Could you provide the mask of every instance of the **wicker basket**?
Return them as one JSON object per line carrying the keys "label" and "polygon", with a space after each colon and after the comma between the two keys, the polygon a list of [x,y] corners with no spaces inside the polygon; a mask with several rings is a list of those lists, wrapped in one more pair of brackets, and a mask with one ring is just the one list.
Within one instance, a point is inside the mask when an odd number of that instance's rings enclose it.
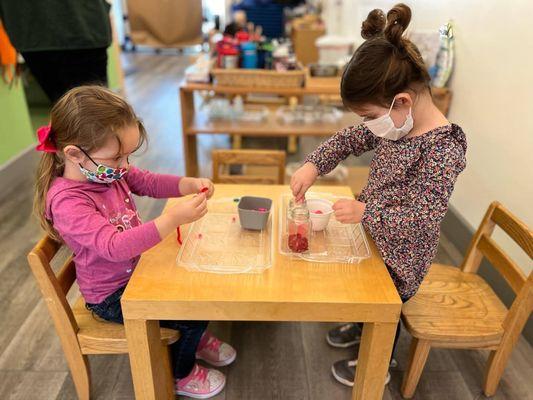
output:
{"label": "wicker basket", "polygon": [[253,87],[258,88],[298,88],[303,86],[305,78],[305,73],[303,69],[280,72],[272,70],[252,69],[222,69],[214,68],[211,71],[215,84],[222,86]]}

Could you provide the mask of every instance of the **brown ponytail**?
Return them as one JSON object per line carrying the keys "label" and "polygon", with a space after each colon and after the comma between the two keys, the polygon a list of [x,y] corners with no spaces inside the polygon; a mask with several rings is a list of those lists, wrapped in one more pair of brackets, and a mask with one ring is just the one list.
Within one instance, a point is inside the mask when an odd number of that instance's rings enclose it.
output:
{"label": "brown ponytail", "polygon": [[52,141],[57,149],[57,153],[43,153],[38,167],[34,199],[34,211],[46,233],[56,240],[61,241],[60,237],[53,227],[52,221],[46,219],[46,202],[47,194],[53,180],[63,174],[65,162],[63,150],[67,145],[76,145],[88,152],[101,148],[111,136],[116,138],[121,149],[121,143],[117,131],[127,126],[137,124],[140,134],[140,146],[146,141],[147,137],[144,127],[129,104],[121,97],[107,88],[96,86],[81,86],[71,90],[61,97],[52,108],[50,121]]}
{"label": "brown ponytail", "polygon": [[63,166],[63,161],[54,153],[43,153],[42,157],[38,166],[35,186],[34,201],[34,212],[38,218],[43,229],[50,237],[57,241],[61,241],[60,235],[56,232],[51,223],[45,216],[45,207],[47,194],[53,179],[61,174]]}
{"label": "brown ponytail", "polygon": [[351,107],[369,103],[389,107],[395,95],[408,89],[417,91],[421,89],[430,89],[430,77],[419,51],[415,45],[402,35],[411,21],[411,9],[406,5],[401,3],[396,5],[385,15],[382,10],[376,9],[371,11],[361,27],[361,35],[366,40],[356,51],[347,65],[343,74],[341,82],[341,96],[345,105]]}

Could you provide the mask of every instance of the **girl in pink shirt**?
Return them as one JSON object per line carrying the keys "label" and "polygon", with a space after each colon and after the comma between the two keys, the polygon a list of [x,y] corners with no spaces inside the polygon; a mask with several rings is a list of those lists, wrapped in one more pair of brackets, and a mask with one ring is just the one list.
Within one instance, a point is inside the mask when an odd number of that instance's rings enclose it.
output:
{"label": "girl in pink shirt", "polygon": [[[146,141],[145,129],[128,103],[110,90],[96,86],[84,86],[70,90],[52,108],[50,125],[39,129],[38,134],[40,143],[37,149],[44,152],[39,167],[35,198],[35,209],[46,232],[55,239],[63,242],[73,251],[77,280],[88,309],[103,319],[118,323],[123,323],[120,299],[142,253],[154,246],[178,227],[201,218],[207,211],[207,199],[213,195],[214,187],[208,179],[183,177],[151,173],[130,165],[128,157]],[[195,398],[209,398],[219,393],[225,387],[225,377],[221,372],[197,365],[195,359],[201,359],[215,366],[227,365],[234,361],[236,354],[235,350],[206,331],[207,321],[161,321],[161,326],[180,330],[180,339],[170,346],[176,383],[176,393]],[[145,223],[141,222],[132,194],[157,198],[179,197],[183,195],[196,194],[192,198],[172,208],[153,220]]]}

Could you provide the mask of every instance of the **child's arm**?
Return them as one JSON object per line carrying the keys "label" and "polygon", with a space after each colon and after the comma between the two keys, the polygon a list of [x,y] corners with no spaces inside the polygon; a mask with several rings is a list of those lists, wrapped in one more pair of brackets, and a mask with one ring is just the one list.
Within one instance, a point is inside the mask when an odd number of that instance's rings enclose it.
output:
{"label": "child's arm", "polygon": [[132,165],[129,168],[128,173],[124,176],[132,192],[140,196],[146,196],[154,198],[165,198],[178,197],[183,196],[179,188],[182,177],[168,174],[160,174],[140,169]]}
{"label": "child's arm", "polygon": [[303,199],[307,190],[315,181],[319,175],[324,175],[328,173],[336,167],[340,161],[345,159],[351,154],[358,156],[376,147],[380,139],[374,135],[362,124],[361,125],[348,127],[338,132],[319,146],[315,151],[308,155],[303,166],[296,171],[291,178],[291,189],[297,201]]}
{"label": "child's arm", "polygon": [[407,188],[405,196],[401,204],[389,205],[387,199],[374,199],[367,202],[364,211],[362,222],[375,240],[385,232],[389,235],[401,235],[406,237],[432,231],[437,232],[448,207],[448,201],[452,193],[457,176],[466,166],[464,149],[458,144],[450,141],[450,143],[441,147],[434,147],[424,158],[416,177]]}
{"label": "child's arm", "polygon": [[203,187],[208,187],[207,197],[210,198],[215,190],[212,183],[209,179],[201,178],[195,178],[183,177],[167,174],[160,174],[140,169],[131,165],[125,178],[132,192],[141,196],[146,196],[154,198],[165,198],[178,197],[186,195],[199,193]]}
{"label": "child's arm", "polygon": [[200,218],[207,212],[205,195],[201,194],[171,208],[165,213],[150,222],[119,232],[97,209],[91,199],[81,194],[76,194],[54,200],[52,211],[54,227],[64,239],[74,240],[82,246],[91,248],[101,257],[115,262],[128,260],[137,256],[159,243],[162,239],[175,230],[177,226],[191,222]]}
{"label": "child's arm", "polygon": [[360,156],[362,154],[375,148],[379,142],[380,139],[374,135],[362,124],[346,128],[336,133],[330,138],[320,145],[317,149],[307,156],[305,161],[313,164],[317,169],[319,175],[325,175],[334,169],[339,163],[350,155]]}

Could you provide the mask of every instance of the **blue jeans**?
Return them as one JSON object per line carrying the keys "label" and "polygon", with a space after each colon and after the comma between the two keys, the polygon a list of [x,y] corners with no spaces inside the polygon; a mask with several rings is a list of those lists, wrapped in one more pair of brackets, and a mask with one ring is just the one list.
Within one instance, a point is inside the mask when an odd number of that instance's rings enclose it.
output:
{"label": "blue jeans", "polygon": [[[170,345],[170,350],[174,374],[175,379],[180,379],[185,377],[190,374],[194,366],[196,358],[196,351],[202,336],[207,327],[208,322],[204,321],[173,321],[161,320],[159,326],[180,331],[180,337],[178,341]],[[100,317],[108,321],[123,324],[123,316],[121,308],[120,300],[125,289],[125,286],[118,290],[106,298],[103,302],[96,304],[86,303],[86,307]]]}

